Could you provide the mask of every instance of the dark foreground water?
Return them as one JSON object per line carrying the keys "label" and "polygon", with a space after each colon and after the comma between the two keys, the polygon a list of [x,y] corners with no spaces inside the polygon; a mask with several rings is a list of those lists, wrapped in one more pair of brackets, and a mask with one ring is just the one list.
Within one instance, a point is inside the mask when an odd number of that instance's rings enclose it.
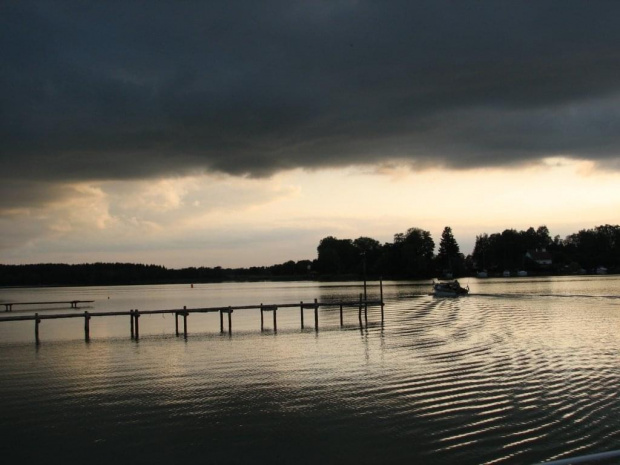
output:
{"label": "dark foreground water", "polygon": [[[83,320],[45,321],[41,324],[41,346],[35,347],[32,322],[0,323],[0,455],[5,463],[379,463],[527,463],[620,449],[620,278],[471,280],[472,296],[458,299],[437,299],[424,294],[431,288],[427,283],[386,283],[386,319],[382,326],[378,309],[370,310],[368,327],[360,328],[355,309],[345,313],[345,328],[340,328],[338,310],[321,309],[319,331],[315,333],[312,310],[307,313],[305,330],[300,329],[298,310],[278,311],[278,331],[260,331],[260,315],[255,311],[233,313],[233,335],[220,335],[218,315],[190,315],[188,340],[175,337],[173,319],[159,315],[141,317],[141,340],[130,341],[127,317],[92,319],[90,344],[83,341]],[[361,291],[357,286],[298,283],[253,284],[92,288],[1,290],[0,301],[97,299],[90,311],[170,308],[255,303],[281,303],[354,297]],[[39,313],[69,310],[38,308]]]}

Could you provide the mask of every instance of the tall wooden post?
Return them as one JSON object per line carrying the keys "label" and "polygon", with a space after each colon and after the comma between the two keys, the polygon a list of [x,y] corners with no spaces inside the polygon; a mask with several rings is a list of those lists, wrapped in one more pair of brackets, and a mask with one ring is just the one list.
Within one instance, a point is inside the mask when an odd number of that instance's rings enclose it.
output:
{"label": "tall wooden post", "polygon": [[363,295],[364,294],[360,293],[359,300],[359,308],[358,315],[360,326],[361,327],[363,326],[362,319],[362,311],[363,305],[362,303],[363,299]]}
{"label": "tall wooden post", "polygon": [[139,318],[140,316],[139,311],[137,308],[134,312],[134,316],[135,322],[134,327],[135,325],[135,339],[138,340],[139,338]]}
{"label": "tall wooden post", "polygon": [[179,312],[175,312],[175,334],[178,338],[179,334],[179,324],[178,322]]}
{"label": "tall wooden post", "polygon": [[300,301],[300,309],[301,325],[301,329],[304,329],[304,310],[303,301]]}
{"label": "tall wooden post", "polygon": [[186,310],[186,306],[184,306],[183,318],[184,320],[184,338],[187,339],[187,319],[188,313]]}
{"label": "tall wooden post", "polygon": [[231,316],[232,312],[233,311],[231,307],[229,307],[228,312],[228,331],[230,336],[232,333],[232,320]]}
{"label": "tall wooden post", "polygon": [[134,324],[134,311],[132,308],[130,311],[130,327],[131,339],[134,339],[135,335]]}
{"label": "tall wooden post", "polygon": [[35,313],[35,339],[36,345],[40,345],[39,330],[39,325],[41,321],[42,320],[38,317],[38,313]]}
{"label": "tall wooden post", "polygon": [[263,305],[261,302],[260,306],[260,310],[261,324],[261,333],[264,329],[264,326]]}
{"label": "tall wooden post", "polygon": [[381,315],[381,320],[383,323],[384,319],[384,304],[383,291],[382,278],[380,278],[380,295]]}
{"label": "tall wooden post", "polygon": [[366,321],[367,319],[367,300],[368,302],[367,295],[367,289],[366,268],[366,255],[364,251],[363,256],[363,264],[364,284],[363,290],[364,292],[365,309]]}
{"label": "tall wooden post", "polygon": [[315,325],[315,331],[319,332],[318,331],[318,310],[319,306],[318,305],[316,297],[314,300],[314,307]]}
{"label": "tall wooden post", "polygon": [[222,333],[224,332],[223,315],[224,310],[222,309],[220,309],[220,332]]}
{"label": "tall wooden post", "polygon": [[277,332],[277,307],[274,307],[273,310],[273,321],[274,333]]}
{"label": "tall wooden post", "polygon": [[84,316],[85,322],[84,320],[85,342],[89,342],[90,338],[90,329],[89,325],[90,319],[91,318],[88,314],[88,310],[84,312]]}
{"label": "tall wooden post", "polygon": [[340,325],[342,328],[343,324],[343,305],[341,302],[340,307]]}

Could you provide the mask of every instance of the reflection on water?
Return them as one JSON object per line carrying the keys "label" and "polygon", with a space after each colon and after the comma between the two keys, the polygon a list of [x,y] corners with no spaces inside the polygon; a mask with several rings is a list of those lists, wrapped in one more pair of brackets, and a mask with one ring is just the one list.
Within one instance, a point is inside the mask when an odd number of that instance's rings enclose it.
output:
{"label": "reflection on water", "polygon": [[[428,283],[386,283],[386,322],[381,326],[378,308],[370,310],[368,327],[359,328],[356,309],[345,312],[345,328],[340,328],[338,310],[322,309],[318,334],[314,331],[312,318],[306,318],[306,329],[300,330],[299,310],[278,311],[278,332],[260,332],[259,312],[235,312],[232,336],[220,335],[218,315],[191,315],[189,340],[175,337],[173,318],[141,317],[141,342],[129,340],[128,318],[100,318],[91,323],[91,343],[82,342],[83,321],[42,322],[42,346],[34,347],[32,322],[0,323],[0,427],[4,456],[31,462],[47,459],[109,463],[113,461],[161,463],[194,460],[211,463],[351,463],[532,463],[545,459],[620,449],[620,402],[618,398],[620,341],[619,278],[607,277],[602,279],[582,278],[471,281],[472,296],[459,299],[439,299],[428,296]],[[357,296],[360,286],[347,284],[321,286],[314,283],[257,283],[183,286],[9,290],[1,291],[0,300],[34,300],[32,293],[49,300],[49,292],[63,298],[95,298],[94,311],[169,308],[326,300]]]}

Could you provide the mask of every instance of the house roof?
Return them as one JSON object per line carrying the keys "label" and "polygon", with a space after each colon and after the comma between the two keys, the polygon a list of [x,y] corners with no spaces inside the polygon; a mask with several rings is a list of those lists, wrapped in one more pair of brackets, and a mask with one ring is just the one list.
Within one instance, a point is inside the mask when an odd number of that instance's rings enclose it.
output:
{"label": "house roof", "polygon": [[528,255],[534,260],[537,261],[548,260],[552,260],[552,254],[546,251],[528,251]]}

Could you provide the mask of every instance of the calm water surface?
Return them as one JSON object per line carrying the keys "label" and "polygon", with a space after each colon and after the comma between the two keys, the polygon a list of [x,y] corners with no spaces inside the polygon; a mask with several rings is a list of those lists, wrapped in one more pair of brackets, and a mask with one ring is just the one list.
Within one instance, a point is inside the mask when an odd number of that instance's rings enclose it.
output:
{"label": "calm water surface", "polygon": [[[277,334],[269,317],[261,334],[258,311],[236,311],[233,315],[233,334],[220,335],[218,314],[189,315],[189,339],[176,338],[172,316],[142,316],[140,342],[129,340],[129,317],[92,318],[90,343],[83,342],[83,320],[44,320],[40,326],[42,345],[35,347],[33,322],[0,322],[0,450],[3,458],[24,463],[58,462],[77,463],[178,463],[191,460],[203,463],[536,463],[543,460],[620,449],[620,277],[561,278],[469,280],[472,296],[456,299],[428,297],[429,282],[385,283],[386,304],[384,324],[377,309],[370,309],[368,326],[360,328],[355,309],[346,310],[342,329],[337,309],[320,309],[319,332],[315,331],[312,310],[308,310],[305,330],[300,329],[299,310],[279,310]],[[205,307],[264,303],[268,304],[355,299],[361,290],[359,283],[246,283],[197,285],[70,288],[0,290],[0,301],[96,300],[87,310],[94,312]],[[16,307],[11,315],[80,311],[61,307]],[[377,287],[369,287],[370,298],[378,295]]]}

